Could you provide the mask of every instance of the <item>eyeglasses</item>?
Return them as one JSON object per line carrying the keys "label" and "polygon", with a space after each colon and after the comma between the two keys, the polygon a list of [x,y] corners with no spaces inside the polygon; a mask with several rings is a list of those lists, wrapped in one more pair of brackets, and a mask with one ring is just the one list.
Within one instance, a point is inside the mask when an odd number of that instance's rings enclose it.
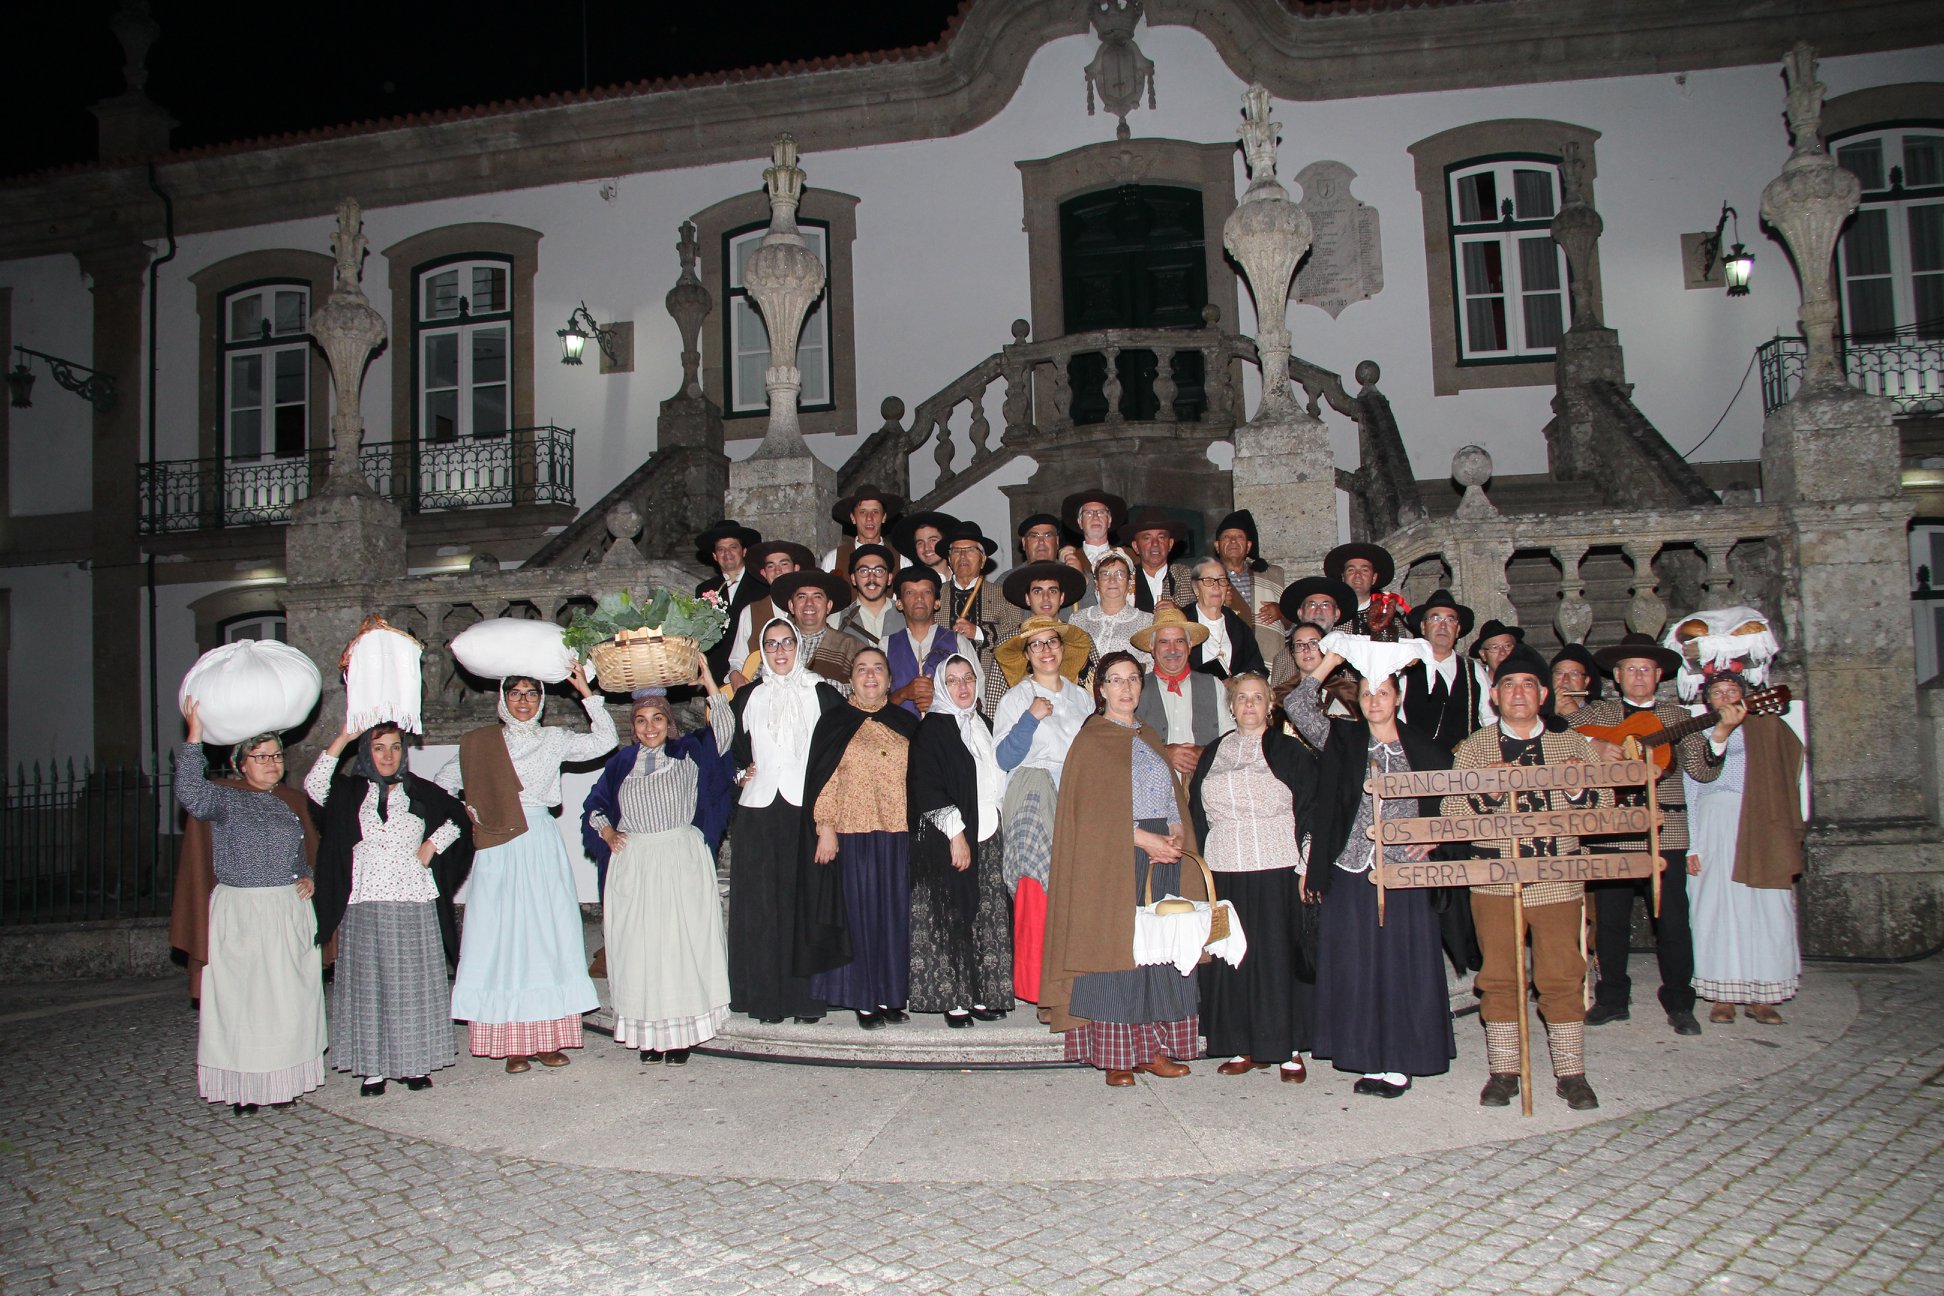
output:
{"label": "eyeglasses", "polygon": [[1636,676],[1645,676],[1658,673],[1661,668],[1655,663],[1623,663],[1618,668],[1618,673]]}
{"label": "eyeglasses", "polygon": [[1082,518],[1092,517],[1111,518],[1111,511],[1104,507],[1094,506],[1080,508],[1077,515]]}
{"label": "eyeglasses", "polygon": [[1030,651],[1038,651],[1063,648],[1063,641],[1056,637],[1034,641],[1029,641],[1025,647]]}
{"label": "eyeglasses", "polygon": [[890,575],[888,567],[872,565],[868,566],[860,566],[853,569],[853,576],[873,575],[886,576]]}
{"label": "eyeglasses", "polygon": [[1294,640],[1291,645],[1292,652],[1297,653],[1320,652],[1320,640]]}
{"label": "eyeglasses", "polygon": [[778,640],[765,640],[762,645],[765,652],[773,652],[796,646],[793,639],[780,639]]}
{"label": "eyeglasses", "polygon": [[1194,581],[1197,585],[1210,586],[1218,586],[1226,583],[1226,577],[1195,577]]}
{"label": "eyeglasses", "polygon": [[983,547],[976,544],[967,543],[952,545],[948,550],[948,555],[953,557],[983,555]]}
{"label": "eyeglasses", "polygon": [[265,754],[247,754],[242,758],[247,761],[253,761],[263,763],[276,763],[285,761],[285,754],[280,752]]}
{"label": "eyeglasses", "polygon": [[506,695],[509,700],[537,701],[542,695],[541,691],[530,689],[514,689],[508,691]]}

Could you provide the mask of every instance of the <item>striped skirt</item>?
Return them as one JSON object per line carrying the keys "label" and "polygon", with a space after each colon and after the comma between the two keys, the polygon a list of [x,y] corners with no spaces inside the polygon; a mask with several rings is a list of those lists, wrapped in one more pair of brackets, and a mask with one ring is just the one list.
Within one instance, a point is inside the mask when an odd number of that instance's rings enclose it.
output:
{"label": "striped skirt", "polygon": [[625,846],[611,861],[603,910],[608,977],[615,1015],[614,1038],[628,1048],[662,1050],[693,1047],[713,1037],[726,1019],[730,999],[723,915],[713,858],[700,832],[685,824],[664,833],[628,833]]}
{"label": "striped skirt", "polygon": [[198,1082],[201,1096],[212,1103],[284,1103],[324,1083],[323,1054],[327,1041],[315,912],[310,902],[297,897],[295,886],[240,888],[217,884],[210,898],[208,934],[209,963],[203,972],[198,1043]]}
{"label": "striped skirt", "polygon": [[416,1078],[456,1063],[445,958],[433,903],[371,902],[348,905],[339,932],[339,951],[331,997],[331,1064],[335,1069],[364,1077]]}

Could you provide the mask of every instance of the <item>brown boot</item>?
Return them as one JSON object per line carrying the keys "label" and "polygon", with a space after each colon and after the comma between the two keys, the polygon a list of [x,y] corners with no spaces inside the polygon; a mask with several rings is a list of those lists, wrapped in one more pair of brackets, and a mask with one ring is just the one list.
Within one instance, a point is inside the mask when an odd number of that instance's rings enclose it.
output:
{"label": "brown boot", "polygon": [[505,1070],[507,1074],[520,1074],[530,1070],[530,1062],[526,1056],[516,1055],[505,1058]]}
{"label": "brown boot", "polygon": [[[1731,1024],[1735,1019],[1735,1008],[1733,1004],[1724,1002],[1718,1002],[1713,1005],[1710,1014],[1709,1021],[1714,1024]],[[1750,1015],[1755,1016],[1751,1008]]]}
{"label": "brown boot", "polygon": [[1747,1005],[1746,1015],[1761,1024],[1766,1025],[1775,1025],[1784,1024],[1785,1020],[1773,1005],[1763,1003]]}

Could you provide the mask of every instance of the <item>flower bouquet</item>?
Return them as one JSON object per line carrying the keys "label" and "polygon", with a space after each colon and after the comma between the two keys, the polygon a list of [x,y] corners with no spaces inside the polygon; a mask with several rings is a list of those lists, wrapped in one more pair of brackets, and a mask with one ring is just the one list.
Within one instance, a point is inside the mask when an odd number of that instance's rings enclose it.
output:
{"label": "flower bouquet", "polygon": [[592,657],[602,689],[624,691],[648,687],[665,688],[691,684],[699,677],[700,654],[717,643],[728,629],[728,606],[718,591],[690,597],[657,586],[644,601],[637,601],[630,590],[601,595],[593,609],[576,611],[564,634],[564,643],[582,662]]}

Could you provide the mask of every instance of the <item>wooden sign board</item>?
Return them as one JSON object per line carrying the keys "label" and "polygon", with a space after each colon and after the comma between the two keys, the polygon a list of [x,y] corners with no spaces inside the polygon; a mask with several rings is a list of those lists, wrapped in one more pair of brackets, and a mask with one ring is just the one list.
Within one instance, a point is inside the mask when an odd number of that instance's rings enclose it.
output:
{"label": "wooden sign board", "polygon": [[1364,786],[1382,799],[1418,798],[1453,795],[1502,795],[1509,792],[1552,791],[1575,793],[1598,787],[1641,787],[1649,782],[1651,765],[1645,760],[1576,762],[1553,765],[1499,765],[1475,769],[1411,771],[1378,775]]}
{"label": "wooden sign board", "polygon": [[1516,859],[1488,858],[1447,861],[1384,863],[1382,885],[1387,888],[1459,887],[1518,882],[1525,885],[1556,881],[1598,882],[1652,877],[1660,857],[1643,853],[1520,857]]}
{"label": "wooden sign board", "polygon": [[1645,806],[1628,806],[1488,814],[1481,816],[1383,819],[1381,837],[1385,845],[1428,843],[1434,845],[1473,842],[1498,842],[1567,836],[1576,837],[1624,835],[1644,838],[1655,822]]}

